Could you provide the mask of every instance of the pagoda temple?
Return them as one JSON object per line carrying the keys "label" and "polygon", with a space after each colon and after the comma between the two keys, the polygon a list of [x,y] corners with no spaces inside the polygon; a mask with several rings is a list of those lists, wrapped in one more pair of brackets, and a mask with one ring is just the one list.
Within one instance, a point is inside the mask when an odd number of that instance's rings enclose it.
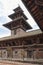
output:
{"label": "pagoda temple", "polygon": [[[21,31],[23,32],[27,30],[32,29],[32,27],[26,22],[27,18],[24,14],[20,7],[17,8],[13,10],[16,12],[8,16],[12,19],[12,21],[3,25],[4,26],[10,29],[11,31],[11,35],[12,35],[16,34],[17,30],[19,34]],[[19,32],[19,30],[20,30],[20,31]]]}
{"label": "pagoda temple", "polygon": [[24,14],[22,9],[19,7],[21,6],[17,7],[17,8],[13,10],[16,12],[8,16],[13,20],[11,21],[10,22],[3,25],[4,26],[11,30],[11,36],[6,37],[2,38],[0,38],[0,58],[2,58],[7,59],[5,58],[9,59],[7,58],[19,59],[26,58],[26,59],[30,58],[35,59],[43,59],[43,33],[40,29],[32,31],[27,32],[25,31],[33,28],[28,24],[26,20],[27,20],[27,18]]}

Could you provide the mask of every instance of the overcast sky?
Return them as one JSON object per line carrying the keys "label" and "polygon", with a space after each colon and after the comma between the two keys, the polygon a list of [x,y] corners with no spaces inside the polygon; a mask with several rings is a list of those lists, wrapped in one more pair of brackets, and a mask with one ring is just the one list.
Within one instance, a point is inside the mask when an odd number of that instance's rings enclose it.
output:
{"label": "overcast sky", "polygon": [[27,22],[32,26],[33,30],[38,29],[39,29],[39,28],[30,14],[27,10],[23,3],[22,4],[21,0],[0,0],[0,39],[2,37],[11,35],[10,30],[9,30],[6,28],[2,26],[4,24],[12,20],[9,18],[8,19],[8,15],[12,14],[13,13],[15,12],[12,10],[19,6],[21,7],[24,12],[24,13],[28,18]]}

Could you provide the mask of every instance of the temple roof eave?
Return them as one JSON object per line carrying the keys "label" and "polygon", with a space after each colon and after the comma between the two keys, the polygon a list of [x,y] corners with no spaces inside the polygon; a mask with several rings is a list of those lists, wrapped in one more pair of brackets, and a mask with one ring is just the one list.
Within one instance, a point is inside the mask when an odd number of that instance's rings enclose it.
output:
{"label": "temple roof eave", "polygon": [[7,23],[2,26],[4,26],[10,29],[11,31],[11,27],[14,25],[15,27],[16,23],[15,25],[16,22],[19,23],[21,19],[25,25],[25,29],[26,27],[28,31],[28,29],[32,29],[32,28],[26,21],[22,15],[21,17],[19,17],[10,22]]}
{"label": "temple roof eave", "polygon": [[[22,1],[42,31],[43,31],[43,5],[42,6],[43,3],[42,0],[39,1],[39,0],[22,0]],[[40,3],[39,2],[40,2]],[[41,4],[42,3],[42,4]]]}
{"label": "temple roof eave", "polygon": [[10,18],[13,20],[16,19],[14,17],[19,13],[19,14],[23,14],[20,16],[25,16],[23,17],[27,20],[28,19],[23,12],[18,12],[16,13],[14,13],[8,16]]}

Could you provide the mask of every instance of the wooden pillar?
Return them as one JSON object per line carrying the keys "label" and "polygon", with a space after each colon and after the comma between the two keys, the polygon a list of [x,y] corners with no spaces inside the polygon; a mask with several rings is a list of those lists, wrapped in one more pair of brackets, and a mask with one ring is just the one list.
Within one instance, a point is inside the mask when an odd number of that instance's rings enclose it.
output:
{"label": "wooden pillar", "polygon": [[37,54],[36,50],[34,51],[33,52],[33,59],[36,59],[36,52]]}

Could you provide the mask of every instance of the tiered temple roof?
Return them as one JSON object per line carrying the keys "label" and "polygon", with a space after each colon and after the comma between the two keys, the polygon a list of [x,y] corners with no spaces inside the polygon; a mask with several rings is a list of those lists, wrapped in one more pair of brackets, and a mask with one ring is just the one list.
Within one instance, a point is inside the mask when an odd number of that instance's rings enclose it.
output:
{"label": "tiered temple roof", "polygon": [[10,29],[11,30],[15,28],[19,28],[17,27],[21,28],[26,31],[27,30],[32,29],[32,27],[26,22],[27,18],[24,14],[21,8],[20,7],[17,7],[17,8],[13,10],[16,12],[8,16],[12,19],[12,21],[3,25],[4,26]]}

